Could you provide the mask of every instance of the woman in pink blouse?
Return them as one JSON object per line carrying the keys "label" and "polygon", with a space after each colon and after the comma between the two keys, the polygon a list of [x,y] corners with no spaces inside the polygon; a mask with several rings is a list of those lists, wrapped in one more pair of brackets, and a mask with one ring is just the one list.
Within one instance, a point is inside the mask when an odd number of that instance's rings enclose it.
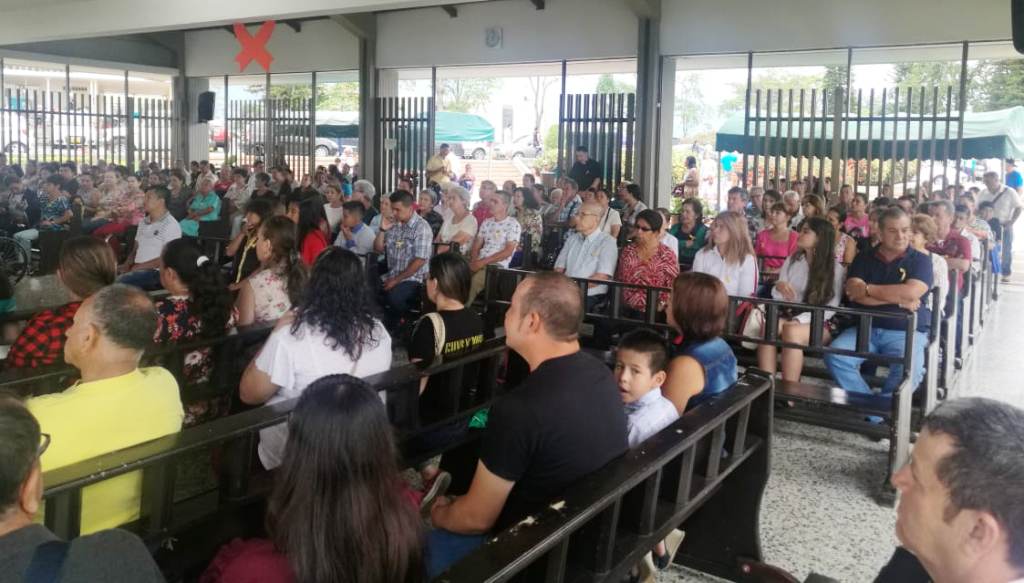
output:
{"label": "woman in pink blouse", "polygon": [[[616,280],[626,283],[654,287],[669,288],[679,272],[679,265],[675,254],[666,246],[660,242],[660,232],[663,222],[661,215],[656,211],[646,209],[637,214],[635,221],[635,236],[633,242],[621,251]],[[645,290],[637,288],[627,288],[622,290],[622,299],[625,304],[624,315],[641,318],[647,307],[647,294]],[[668,292],[660,293],[658,311],[662,311],[668,300]]]}
{"label": "woman in pink blouse", "polygon": [[141,188],[138,178],[133,175],[128,175],[118,190],[111,193],[112,199],[112,209],[109,217],[111,221],[93,231],[93,235],[105,239],[108,235],[121,234],[130,226],[137,226],[144,216],[144,204],[145,194]]}
{"label": "woman in pink blouse", "polygon": [[783,203],[775,203],[768,212],[768,227],[757,234],[754,246],[756,255],[762,262],[761,273],[777,273],[787,258],[795,251],[797,246],[798,234],[789,227],[790,218]]}

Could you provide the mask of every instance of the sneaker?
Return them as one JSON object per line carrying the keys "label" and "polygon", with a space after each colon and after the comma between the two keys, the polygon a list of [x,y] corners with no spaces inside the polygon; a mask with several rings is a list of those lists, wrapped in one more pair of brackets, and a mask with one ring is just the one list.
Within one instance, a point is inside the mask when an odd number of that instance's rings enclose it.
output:
{"label": "sneaker", "polygon": [[1010,283],[1011,279],[1011,277],[1009,276],[1004,276],[1001,278],[1001,282],[1004,283]]}
{"label": "sneaker", "polygon": [[450,486],[452,479],[451,475],[447,472],[441,471],[429,482],[425,484],[425,493],[420,503],[420,510],[421,514],[428,514],[433,503],[437,498],[444,495]]}

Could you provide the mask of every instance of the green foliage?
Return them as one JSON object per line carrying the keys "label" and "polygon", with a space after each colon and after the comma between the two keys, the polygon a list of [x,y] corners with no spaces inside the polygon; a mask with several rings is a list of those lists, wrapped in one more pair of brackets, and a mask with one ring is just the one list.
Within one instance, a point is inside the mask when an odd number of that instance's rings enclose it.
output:
{"label": "green foliage", "polygon": [[476,78],[472,79],[445,79],[439,82],[437,89],[438,111],[451,111],[469,113],[488,103],[498,86],[498,80],[494,78]]}
{"label": "green foliage", "polygon": [[989,61],[980,63],[972,80],[971,106],[974,111],[989,111],[1011,107],[1024,104],[1024,59]]}
{"label": "green foliage", "polygon": [[[317,88],[317,101],[316,106],[318,110],[359,111],[359,82],[345,82],[343,83],[318,83]],[[311,84],[298,84],[276,85],[272,84],[269,97],[275,100],[303,100],[312,98]],[[263,84],[251,86],[247,90],[256,95],[262,95],[264,91]]]}
{"label": "green foliage", "polygon": [[616,80],[612,74],[602,74],[599,78],[597,83],[595,92],[599,94],[633,93],[637,90],[634,85],[624,82]]}
{"label": "green foliage", "polygon": [[550,171],[554,170],[557,164],[558,156],[558,124],[553,124],[544,132],[543,145],[543,151],[540,157],[536,160],[535,164],[543,171]]}
{"label": "green foliage", "polygon": [[678,78],[676,86],[676,98],[674,108],[674,125],[681,134],[676,135],[688,136],[701,130],[712,129],[708,125],[707,121],[711,113],[711,106],[705,103],[705,99],[701,87],[701,81],[699,73],[681,73]]}

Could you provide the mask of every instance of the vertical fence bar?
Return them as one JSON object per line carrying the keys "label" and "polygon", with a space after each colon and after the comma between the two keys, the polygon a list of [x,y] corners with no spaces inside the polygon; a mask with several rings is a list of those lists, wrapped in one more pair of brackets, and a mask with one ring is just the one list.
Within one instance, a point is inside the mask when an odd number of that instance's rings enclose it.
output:
{"label": "vertical fence bar", "polygon": [[782,89],[777,89],[776,117],[776,121],[774,157],[774,167],[776,183],[781,185],[780,174],[781,170],[780,163],[780,155],[782,148],[782,122],[783,106],[782,101],[783,94]]}
{"label": "vertical fence bar", "polygon": [[764,189],[768,191],[769,185],[770,166],[771,144],[771,140],[772,100],[772,95],[773,91],[767,88],[766,93],[765,127],[764,144],[765,165],[764,168]]}
{"label": "vertical fence bar", "polygon": [[879,150],[878,155],[879,165],[877,187],[880,194],[883,181],[885,158],[885,129],[887,101],[887,89],[883,88],[881,96],[881,105],[882,109],[881,114],[879,136]]}
{"label": "vertical fence bar", "polygon": [[[752,75],[753,53],[751,50],[747,55],[747,74],[744,110],[745,115],[744,124],[744,131],[745,137],[749,135],[750,112],[752,88]],[[744,150],[742,171],[741,186],[748,189],[752,186],[756,185],[756,153],[755,155],[754,178],[752,183],[748,184],[748,174],[749,170],[748,161],[748,154]],[[754,147],[755,151],[757,141],[755,136]],[[755,129],[757,123],[755,120]],[[720,191],[720,182],[719,184],[719,193]]]}
{"label": "vertical fence bar", "polygon": [[787,181],[791,176],[792,137],[793,129],[793,103],[794,92],[792,88],[788,90],[787,119],[787,123],[785,147],[785,170]]}
{"label": "vertical fence bar", "polygon": [[828,150],[827,146],[828,108],[828,99],[829,91],[825,87],[822,91],[821,111],[822,115],[821,122],[821,154],[819,158],[819,169],[817,185],[817,194],[823,194],[824,188],[824,179],[825,163]]}
{"label": "vertical fence bar", "polygon": [[922,169],[921,165],[924,158],[923,145],[924,122],[926,102],[925,100],[926,90],[923,85],[919,91],[919,100],[917,132],[918,135],[917,140],[915,157],[918,163],[917,170],[915,173],[915,188],[914,195],[916,198],[919,194],[921,183]]}
{"label": "vertical fence bar", "polygon": [[946,96],[945,121],[945,133],[943,149],[943,183],[944,187],[949,185],[948,174],[948,165],[950,158],[950,127],[952,120],[952,86],[947,86]]}
{"label": "vertical fence bar", "polygon": [[[753,168],[751,185],[754,186],[758,185],[759,168],[760,160],[759,152],[760,146],[760,132],[761,124],[760,119],[761,97],[761,90],[757,88],[756,96],[755,114],[753,120],[754,127],[753,154]],[[746,181],[746,167],[744,170],[744,181]],[[749,124],[749,111],[747,116]]]}
{"label": "vertical fence bar", "polygon": [[911,116],[913,108],[913,87],[907,87],[906,106],[907,111],[906,116],[905,140],[904,147],[904,154],[902,162],[903,168],[902,192],[903,196],[907,194],[907,185],[908,179],[910,158],[911,128],[912,123]]}
{"label": "vertical fence bar", "polygon": [[796,180],[801,180],[803,176],[803,147],[804,137],[803,128],[805,109],[805,88],[799,89],[799,104],[798,121],[797,125],[798,133],[796,145]]}
{"label": "vertical fence bar", "polygon": [[863,89],[858,89],[857,93],[855,117],[856,129],[855,133],[856,137],[856,142],[853,156],[854,166],[854,174],[852,184],[852,189],[856,192],[859,181],[861,153],[861,123],[862,119]]}
{"label": "vertical fence bar", "polygon": [[818,93],[816,88],[811,88],[810,101],[810,109],[809,114],[810,122],[808,142],[808,174],[813,175],[814,171],[814,160],[816,149],[816,138],[815,129],[816,131],[817,99]]}
{"label": "vertical fence bar", "polygon": [[959,85],[957,125],[956,164],[956,185],[960,187],[960,177],[962,165],[963,151],[963,126],[967,95],[967,63],[969,47],[969,41],[964,41],[962,45],[962,53]]}

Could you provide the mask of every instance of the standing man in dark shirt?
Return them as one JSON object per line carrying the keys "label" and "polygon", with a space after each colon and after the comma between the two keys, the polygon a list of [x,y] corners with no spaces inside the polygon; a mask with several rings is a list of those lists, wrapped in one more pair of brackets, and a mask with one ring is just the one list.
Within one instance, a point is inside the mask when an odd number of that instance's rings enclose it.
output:
{"label": "standing man in dark shirt", "polygon": [[601,164],[597,161],[590,158],[588,150],[586,146],[578,145],[575,151],[575,161],[569,172],[569,177],[573,179],[578,185],[580,191],[585,191],[591,188],[599,188],[602,184],[602,180],[603,170]]}
{"label": "standing man in dark shirt", "polygon": [[[913,340],[913,356],[912,385],[916,388],[924,374],[924,352],[931,323],[931,313],[928,294],[933,284],[932,262],[929,257],[911,247],[911,225],[909,216],[900,208],[893,207],[884,211],[878,219],[880,244],[876,247],[858,255],[848,270],[845,292],[851,306],[903,314],[908,311],[917,313],[916,330]],[[901,318],[880,318],[873,319],[868,345],[868,352],[888,356],[903,356],[906,337],[905,321]],[[846,391],[870,394],[871,389],[861,375],[860,367],[866,358],[829,353],[825,355],[825,362],[833,378]],[[831,347],[856,351],[858,325],[842,331],[832,342]],[[889,375],[882,388],[882,395],[891,395],[903,379],[903,367],[898,363],[889,366]]]}
{"label": "standing man in dark shirt", "polygon": [[433,577],[484,542],[483,534],[513,525],[547,505],[578,479],[595,471],[628,450],[626,420],[620,401],[617,384],[607,366],[580,350],[578,334],[583,312],[578,286],[570,279],[559,273],[545,272],[529,276],[516,289],[505,317],[506,343],[529,363],[530,373],[525,382],[497,403],[490,412],[487,429],[482,441],[480,458],[468,494],[454,500],[438,499],[430,513],[435,529],[429,536],[430,561],[429,574]]}
{"label": "standing man in dark shirt", "polygon": [[39,459],[49,444],[49,435],[41,434],[39,424],[22,403],[10,397],[0,397],[0,582],[57,581],[72,583],[100,581],[121,582],[163,582],[163,577],[145,546],[137,536],[122,530],[108,530],[62,542],[45,527],[34,523],[35,514],[41,509],[43,488]]}

